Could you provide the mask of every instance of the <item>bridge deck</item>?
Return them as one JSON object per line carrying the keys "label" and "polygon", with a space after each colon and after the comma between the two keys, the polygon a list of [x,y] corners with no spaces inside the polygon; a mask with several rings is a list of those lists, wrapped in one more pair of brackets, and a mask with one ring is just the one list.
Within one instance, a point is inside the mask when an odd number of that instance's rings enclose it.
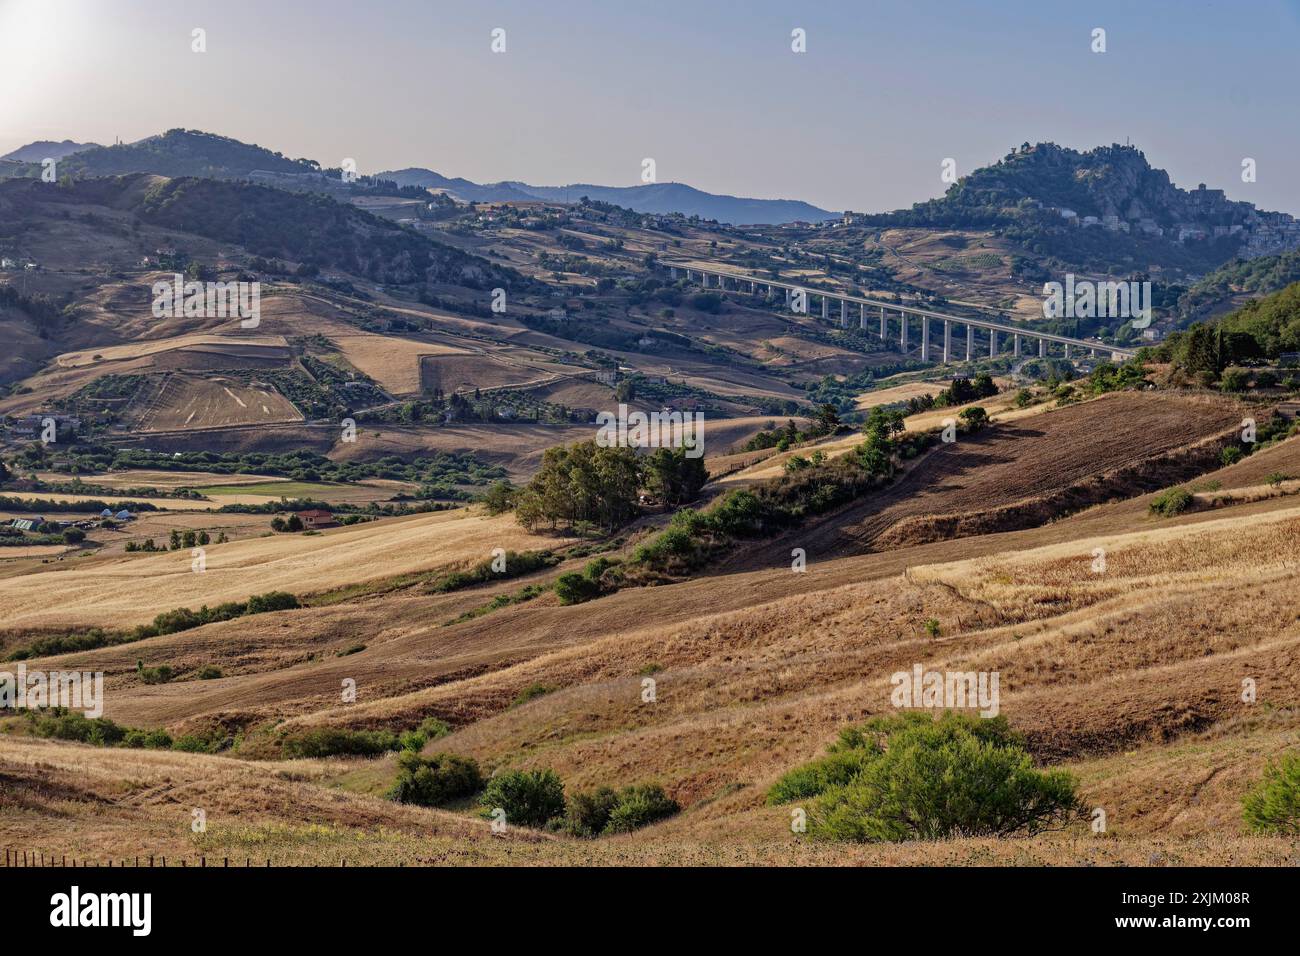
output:
{"label": "bridge deck", "polygon": [[1088,350],[1108,351],[1113,355],[1134,357],[1138,350],[1113,345],[1027,329],[991,320],[943,313],[885,301],[814,289],[804,285],[707,267],[694,263],[660,261],[663,267],[693,271],[718,277],[796,291],[803,290],[808,294],[908,315],[970,326],[1028,338],[1047,341]]}

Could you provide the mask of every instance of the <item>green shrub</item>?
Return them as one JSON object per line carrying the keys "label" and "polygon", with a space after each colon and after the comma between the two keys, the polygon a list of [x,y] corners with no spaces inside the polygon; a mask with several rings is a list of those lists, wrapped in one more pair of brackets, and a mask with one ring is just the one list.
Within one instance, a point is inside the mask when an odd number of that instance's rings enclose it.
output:
{"label": "green shrub", "polygon": [[666,795],[660,786],[648,784],[630,786],[619,792],[617,803],[610,812],[608,821],[604,829],[604,833],[627,833],[678,813],[681,809],[677,802]]}
{"label": "green shrub", "polygon": [[276,591],[250,597],[247,602],[226,602],[211,609],[205,605],[197,611],[187,608],[178,608],[158,614],[150,625],[143,625],[136,628],[134,634],[136,638],[164,635],[190,629],[214,622],[229,620],[250,614],[297,608],[301,606],[294,594]]}
{"label": "green shrub", "polygon": [[484,503],[489,514],[498,515],[513,509],[518,490],[509,481],[503,480],[494,483],[482,497]]}
{"label": "green shrub", "polygon": [[599,583],[578,572],[568,572],[558,577],[554,586],[554,590],[562,605],[569,605],[584,603],[600,596],[601,588]]}
{"label": "green shrub", "polygon": [[444,752],[426,758],[416,752],[408,751],[398,755],[399,776],[388,794],[389,798],[402,803],[412,803],[424,806],[440,806],[450,801],[470,796],[483,788],[483,778],[475,760]]}
{"label": "green shrub", "polygon": [[866,744],[884,734],[883,752],[866,761],[861,771],[846,784],[830,787],[817,797],[809,813],[809,834],[816,839],[861,842],[943,839],[958,836],[1004,836],[1016,833],[1032,834],[1082,818],[1083,812],[1072,777],[1064,771],[1040,771],[1002,718],[985,719],[948,712],[935,721],[924,715],[903,715],[870,725],[855,738],[843,737],[841,747],[851,741]]}
{"label": "green shrub", "polygon": [[386,730],[351,730],[340,728],[316,728],[286,735],[282,741],[282,753],[287,758],[317,758],[338,755],[361,756],[373,756],[399,749],[400,743],[396,734]]}
{"label": "green shrub", "polygon": [[971,406],[958,413],[958,418],[964,421],[969,428],[973,431],[977,431],[989,423],[989,418],[986,410],[980,406]]}
{"label": "green shrub", "polygon": [[1247,389],[1249,382],[1249,373],[1245,368],[1234,367],[1223,370],[1220,381],[1220,386],[1223,391],[1232,392],[1242,392]]}
{"label": "green shrub", "polygon": [[252,595],[247,602],[246,614],[255,614],[290,609],[297,609],[301,606],[296,596],[290,593],[281,591],[274,591],[259,595]]}
{"label": "green shrub", "polygon": [[145,684],[157,684],[169,682],[174,675],[173,669],[168,665],[160,665],[156,667],[145,667],[142,660],[137,660],[137,674]]}
{"label": "green shrub", "polygon": [[149,731],[138,729],[132,729],[127,732],[121,744],[125,747],[139,749],[170,749],[173,745],[173,741],[170,735],[164,730],[160,729]]}
{"label": "green shrub", "polygon": [[128,635],[108,633],[96,627],[83,634],[55,636],[35,639],[30,645],[13,650],[4,660],[15,661],[79,651],[89,650],[128,642],[132,639]]}
{"label": "green shrub", "polygon": [[446,593],[480,584],[513,578],[553,566],[561,560],[549,551],[527,551],[523,552],[508,551],[502,556],[505,570],[495,571],[496,558],[482,561],[467,570],[451,572],[433,581],[427,589],[432,593]]}
{"label": "green shrub", "polygon": [[835,752],[789,771],[774,784],[767,794],[767,804],[774,805],[814,797],[833,787],[848,784],[860,773],[867,763],[879,754],[879,748],[861,748]]}
{"label": "green shrub", "polygon": [[553,686],[536,683],[526,687],[521,690],[511,703],[510,707],[517,707],[550,693],[555,689]]}
{"label": "green shrub", "polygon": [[433,716],[425,718],[418,727],[418,731],[426,736],[427,740],[434,740],[449,735],[452,731],[451,727],[446,721]]}
{"label": "green shrub", "polygon": [[564,820],[560,828],[564,832],[576,837],[593,838],[602,834],[608,824],[610,815],[618,801],[618,796],[612,788],[602,787],[594,791],[578,793],[568,798]]}
{"label": "green shrub", "polygon": [[563,814],[565,810],[565,803],[563,783],[551,769],[533,771],[509,771],[497,774],[488,781],[480,801],[487,815],[497,808],[504,809],[508,823],[523,826],[542,827],[550,820]]}
{"label": "green shrub", "polygon": [[1260,782],[1243,797],[1243,818],[1248,830],[1253,833],[1279,835],[1295,837],[1300,836],[1300,753],[1291,753],[1282,756],[1277,762],[1268,765]]}
{"label": "green shrub", "polygon": [[107,718],[88,718],[82,713],[57,708],[34,718],[33,731],[37,736],[85,743],[101,746],[112,746],[122,742],[126,735],[126,730]]}
{"label": "green shrub", "polygon": [[222,670],[214,665],[204,665],[197,673],[198,679],[203,680],[220,679],[223,675]]}
{"label": "green shrub", "polygon": [[215,753],[227,748],[233,742],[221,734],[186,734],[176,739],[171,746],[175,750],[196,753]]}
{"label": "green shrub", "polygon": [[1231,445],[1223,448],[1220,453],[1220,460],[1222,465],[1226,467],[1236,463],[1241,460],[1243,456],[1243,452],[1241,448],[1235,445]]}
{"label": "green shrub", "polygon": [[1184,488],[1176,487],[1165,490],[1159,494],[1149,503],[1149,513],[1163,517],[1170,517],[1180,514],[1190,506],[1193,500],[1192,494]]}
{"label": "green shrub", "polygon": [[667,796],[659,785],[638,783],[617,792],[606,786],[593,791],[575,794],[568,799],[564,818],[557,828],[573,836],[589,838],[616,833],[630,832],[679,812],[679,804]]}
{"label": "green shrub", "polygon": [[399,745],[401,750],[405,752],[412,752],[417,753],[421,752],[428,741],[428,736],[417,730],[403,731],[399,736]]}

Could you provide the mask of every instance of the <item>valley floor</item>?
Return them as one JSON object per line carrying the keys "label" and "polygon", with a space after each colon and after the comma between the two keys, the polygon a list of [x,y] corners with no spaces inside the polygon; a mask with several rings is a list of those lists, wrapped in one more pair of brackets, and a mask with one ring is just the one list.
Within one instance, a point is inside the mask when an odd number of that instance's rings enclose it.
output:
{"label": "valley floor", "polygon": [[[106,672],[108,716],[127,726],[192,731],[219,726],[241,740],[231,756],[98,748],[26,737],[15,721],[0,739],[0,844],[87,859],[157,856],[305,863],[552,864],[1296,865],[1295,841],[1246,835],[1240,800],[1273,758],[1300,745],[1300,619],[1293,602],[1300,555],[1300,499],[1264,479],[1279,472],[1300,473],[1300,438],[1290,439],[1190,482],[1216,491],[1187,513],[1163,520],[1147,513],[1152,493],[1116,486],[1115,499],[1007,530],[981,528],[979,514],[1040,496],[1051,486],[1139,465],[1215,437],[1241,417],[1233,405],[1119,396],[1004,425],[969,450],[987,460],[979,469],[918,468],[909,507],[866,538],[852,529],[905,501],[889,494],[810,527],[809,540],[837,540],[837,548],[810,549],[806,573],[790,569],[791,536],[703,576],[564,608],[551,593],[452,625],[459,615],[536,578],[437,595],[416,586],[359,593],[334,603],[228,621],[135,643],[26,662],[31,666]],[[892,711],[890,676],[920,664],[927,669],[998,672],[1002,711],[1039,763],[1070,770],[1088,807],[1105,810],[1106,832],[1094,835],[1086,823],[1030,838],[851,846],[816,843],[790,834],[790,806],[767,806],[764,795],[781,773],[820,754],[846,724]],[[277,586],[300,593],[343,586],[359,565],[376,580],[531,543],[511,522],[470,511],[384,521],[310,538],[234,541],[225,570],[159,584],[170,557],[0,580],[0,600],[23,625],[146,620],[157,607],[239,598]],[[425,749],[473,756],[486,770],[552,768],[575,790],[655,781],[683,806],[681,814],[632,834],[586,842],[514,828],[496,837],[468,805],[430,811],[383,799],[396,773],[395,757],[283,761],[272,745],[276,735],[316,727],[409,729],[432,715],[455,728]],[[964,514],[973,533],[916,543],[880,537],[907,517]],[[135,661],[192,672],[206,663],[222,667],[219,680],[142,684]],[[1051,467],[1046,474],[1027,468],[1012,446]],[[339,685],[355,680],[357,702],[339,703]],[[190,831],[192,809],[206,811],[207,832]],[[654,677],[654,701],[643,699],[646,675]]]}

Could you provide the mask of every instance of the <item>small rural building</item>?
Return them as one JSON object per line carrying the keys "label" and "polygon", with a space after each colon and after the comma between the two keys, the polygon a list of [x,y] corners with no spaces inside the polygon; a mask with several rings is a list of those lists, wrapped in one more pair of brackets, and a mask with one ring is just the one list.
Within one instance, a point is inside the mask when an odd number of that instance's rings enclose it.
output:
{"label": "small rural building", "polygon": [[337,526],[338,523],[330,511],[323,509],[309,509],[297,513],[305,529],[309,530]]}

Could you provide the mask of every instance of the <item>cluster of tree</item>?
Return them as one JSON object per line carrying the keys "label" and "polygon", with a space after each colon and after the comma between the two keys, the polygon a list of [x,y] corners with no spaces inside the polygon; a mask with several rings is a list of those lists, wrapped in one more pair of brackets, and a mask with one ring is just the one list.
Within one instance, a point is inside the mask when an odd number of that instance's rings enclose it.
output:
{"label": "cluster of tree", "polygon": [[743,447],[743,451],[753,451],[774,448],[782,452],[799,443],[835,433],[840,428],[840,420],[838,410],[835,405],[827,403],[820,406],[813,421],[807,429],[800,429],[791,418],[782,428],[761,430],[749,439]]}
{"label": "cluster of tree", "polygon": [[918,396],[907,400],[907,413],[911,414],[931,408],[953,407],[997,395],[1000,390],[987,372],[981,372],[972,379],[961,377],[954,378],[950,385],[934,395]]}
{"label": "cluster of tree", "polygon": [[590,421],[590,412],[576,410],[561,404],[546,402],[518,392],[505,391],[483,394],[477,388],[471,397],[460,393],[443,394],[440,389],[436,389],[427,397],[360,413],[359,419],[367,423],[378,422],[405,424],[442,424],[460,422],[537,422],[558,424]]}
{"label": "cluster of tree", "polygon": [[332,511],[338,516],[340,512],[345,512],[337,519],[344,525],[373,518],[425,513],[452,509],[457,505],[445,502],[420,500],[410,504],[400,500],[400,494],[394,502],[369,502],[364,504],[346,503],[333,504],[310,498],[281,499],[277,501],[257,504],[237,503],[224,505],[215,510],[221,513],[263,514],[320,509]]}
{"label": "cluster of tree", "polygon": [[60,532],[57,525],[47,522],[38,526],[35,533],[29,534],[12,526],[0,525],[0,547],[17,547],[35,545],[77,544],[85,539],[85,533],[79,529],[69,528]]}
{"label": "cluster of tree", "polygon": [[[191,549],[197,546],[203,546],[209,544],[211,540],[207,530],[183,529],[185,530],[172,529],[169,538],[169,550]],[[223,543],[228,539],[222,531],[218,536],[217,543]]]}
{"label": "cluster of tree", "polygon": [[575,526],[589,525],[612,531],[638,515],[641,489],[671,507],[696,498],[708,477],[701,457],[689,458],[684,449],[661,448],[646,456],[638,456],[632,448],[601,447],[593,440],[565,447],[550,448],[544,454],[541,467],[527,486],[511,497],[517,520],[528,529],[541,524]]}
{"label": "cluster of tree", "polygon": [[243,616],[302,607],[295,595],[287,592],[274,591],[259,595],[253,595],[245,602],[225,602],[214,607],[204,605],[197,610],[186,608],[178,608],[158,614],[150,624],[136,627],[133,633],[138,638],[150,637],[179,632],[215,622],[229,620]]}
{"label": "cluster of tree", "polygon": [[806,386],[809,400],[819,403],[829,403],[834,405],[842,415],[853,410],[861,393],[876,387],[878,381],[900,373],[923,369],[928,366],[915,360],[906,359],[902,361],[873,367],[842,378],[828,374],[819,381]]}
{"label": "cluster of tree", "polygon": [[[738,539],[750,539],[778,533],[857,498],[891,481],[902,459],[911,458],[938,440],[936,433],[903,434],[903,414],[897,409],[873,408],[865,426],[864,441],[850,454],[813,461],[788,471],[782,477],[724,495],[715,506],[704,512],[686,508],[676,513],[665,530],[636,550],[630,563],[616,570],[618,579],[629,580],[641,570],[672,574],[684,573],[704,565],[712,555],[731,546]],[[973,419],[963,422],[962,430],[975,431],[984,423]],[[602,586],[612,582],[609,572],[601,577]],[[983,416],[983,410],[977,407],[966,411]]]}
{"label": "cluster of tree", "polygon": [[75,309],[61,307],[46,295],[37,293],[28,295],[11,285],[0,285],[0,307],[14,307],[28,315],[36,325],[39,334],[43,339],[61,318],[75,318]]}
{"label": "cluster of tree", "polygon": [[1258,340],[1249,333],[1227,329],[1221,324],[1195,323],[1187,331],[1173,333],[1159,346],[1149,352],[1158,360],[1169,361],[1175,366],[1193,374],[1203,373],[1211,380],[1216,379],[1227,365],[1260,358],[1263,353]]}
{"label": "cluster of tree", "polygon": [[83,501],[65,501],[45,499],[31,499],[0,495],[0,510],[33,513],[49,512],[53,513],[84,512],[110,510],[115,511],[126,510],[133,513],[158,510],[157,506],[147,502],[127,501],[115,501],[107,502],[99,500]]}
{"label": "cluster of tree", "polygon": [[[469,454],[439,452],[409,460],[390,455],[367,461],[337,462],[313,452],[300,450],[276,453],[254,452],[229,453],[208,451],[171,453],[88,444],[79,444],[60,452],[61,467],[87,473],[132,469],[214,472],[220,474],[262,474],[304,481],[356,482],[372,478],[380,478],[444,485],[456,484],[479,485],[504,477],[505,468],[488,464]],[[51,454],[41,443],[32,443],[13,460],[23,468],[45,468]],[[131,503],[130,510],[155,510],[154,506]],[[85,510],[89,505],[80,502],[75,510]],[[60,510],[52,506],[44,510]]]}
{"label": "cluster of tree", "polygon": [[1191,373],[1206,373],[1214,379],[1228,366],[1267,358],[1274,359],[1284,352],[1300,352],[1300,281],[1263,298],[1254,300],[1214,322],[1195,323],[1185,330],[1171,334],[1163,343],[1147,351],[1156,360],[1169,362]]}
{"label": "cluster of tree", "polygon": [[1178,301],[1178,311],[1184,318],[1194,318],[1199,314],[1212,308],[1226,298],[1243,292],[1261,296],[1270,294],[1300,281],[1300,249],[1285,253],[1248,259],[1236,258],[1203,277],[1183,292]]}

